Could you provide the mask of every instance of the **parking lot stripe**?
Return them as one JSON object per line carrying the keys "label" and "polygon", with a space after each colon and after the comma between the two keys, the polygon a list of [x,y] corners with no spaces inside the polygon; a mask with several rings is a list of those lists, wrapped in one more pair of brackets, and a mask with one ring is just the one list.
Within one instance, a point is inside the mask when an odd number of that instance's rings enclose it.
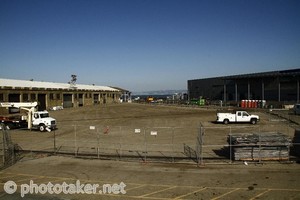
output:
{"label": "parking lot stripe", "polygon": [[135,187],[131,188],[127,189],[129,188],[126,188],[126,192],[132,190],[140,188],[146,186],[145,184],[141,184],[143,185],[139,185]]}
{"label": "parking lot stripe", "polygon": [[192,192],[179,196],[173,199],[180,199],[184,197],[188,196],[195,193],[200,192],[207,189],[205,186],[204,188],[202,188],[198,190],[196,190]]}
{"label": "parking lot stripe", "polygon": [[250,199],[251,200],[257,199],[259,197],[272,190],[273,189],[267,189],[267,190],[261,193]]}
{"label": "parking lot stripe", "polygon": [[212,199],[212,200],[216,200],[225,196],[238,190],[240,190],[240,188],[237,188],[233,190],[219,196]]}
{"label": "parking lot stripe", "polygon": [[143,197],[150,196],[150,195],[165,191],[176,187],[178,186],[173,186],[171,187],[170,187],[163,189],[153,192],[143,195],[139,196],[139,197]]}

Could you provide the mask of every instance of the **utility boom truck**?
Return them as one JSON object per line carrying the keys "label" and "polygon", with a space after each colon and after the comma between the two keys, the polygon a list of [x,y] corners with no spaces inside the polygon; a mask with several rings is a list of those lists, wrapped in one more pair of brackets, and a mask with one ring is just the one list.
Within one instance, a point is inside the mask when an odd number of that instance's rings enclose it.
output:
{"label": "utility boom truck", "polygon": [[251,115],[245,111],[236,111],[233,113],[226,113],[218,112],[217,115],[217,122],[226,124],[231,123],[243,123],[241,122],[255,124],[259,121],[259,116],[257,115]]}
{"label": "utility boom truck", "polygon": [[46,130],[50,132],[52,130],[56,128],[56,121],[54,118],[50,117],[48,111],[36,111],[37,102],[28,103],[10,102],[4,102],[0,104],[1,107],[12,108],[17,108],[28,111],[27,116],[22,116],[22,120],[26,120],[28,129],[37,129],[41,131],[41,132],[46,131]]}

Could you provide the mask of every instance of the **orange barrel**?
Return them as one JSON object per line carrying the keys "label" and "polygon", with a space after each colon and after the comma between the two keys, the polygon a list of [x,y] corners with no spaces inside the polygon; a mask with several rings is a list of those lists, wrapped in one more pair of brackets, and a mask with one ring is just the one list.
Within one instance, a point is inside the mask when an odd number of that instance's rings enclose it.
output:
{"label": "orange barrel", "polygon": [[241,107],[244,108],[245,108],[245,100],[241,100]]}
{"label": "orange barrel", "polygon": [[253,107],[258,108],[258,100],[255,100],[255,106]]}
{"label": "orange barrel", "polygon": [[248,100],[248,106],[246,107],[251,108],[252,107],[252,103],[251,100]]}

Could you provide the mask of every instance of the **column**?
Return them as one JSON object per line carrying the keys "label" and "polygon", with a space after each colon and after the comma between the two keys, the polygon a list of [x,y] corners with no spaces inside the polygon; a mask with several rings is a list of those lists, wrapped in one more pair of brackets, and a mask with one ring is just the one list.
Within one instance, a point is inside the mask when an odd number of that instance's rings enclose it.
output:
{"label": "column", "polygon": [[224,96],[223,99],[225,105],[226,102],[226,79],[224,82]]}
{"label": "column", "polygon": [[235,101],[238,102],[238,90],[237,92],[238,89],[237,82],[235,82]]}
{"label": "column", "polygon": [[265,98],[264,85],[264,81],[262,79],[262,99],[260,100],[264,100]]}
{"label": "column", "polygon": [[251,96],[250,91],[251,87],[250,89],[250,83],[248,79],[248,100],[250,100]]}
{"label": "column", "polygon": [[297,103],[299,103],[299,80],[297,80]]}
{"label": "column", "polygon": [[281,88],[280,81],[278,81],[278,102],[282,101],[281,100],[281,97],[280,99],[281,95]]}

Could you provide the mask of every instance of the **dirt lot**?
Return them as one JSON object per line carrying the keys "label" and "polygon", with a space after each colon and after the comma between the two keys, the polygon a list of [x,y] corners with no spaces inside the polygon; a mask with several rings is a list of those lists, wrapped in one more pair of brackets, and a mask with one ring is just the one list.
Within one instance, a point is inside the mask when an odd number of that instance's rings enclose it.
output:
{"label": "dirt lot", "polygon": [[[300,166],[296,163],[284,163],[271,162],[255,163],[231,162],[229,157],[220,153],[226,142],[228,133],[241,133],[274,131],[283,133],[292,137],[294,133],[294,125],[268,114],[255,110],[250,113],[259,113],[261,120],[258,125],[238,124],[232,124],[228,126],[221,124],[215,124],[216,110],[212,109],[179,108],[167,106],[128,104],[114,104],[116,105],[96,106],[85,108],[67,109],[49,113],[57,119],[58,129],[51,133],[23,130],[14,130],[10,131],[13,141],[19,144],[23,150],[29,151],[21,161],[14,165],[0,172],[0,181],[2,187],[9,181],[14,181],[18,189],[14,194],[10,195],[1,187],[0,198],[7,199],[20,199],[22,184],[29,184],[31,180],[38,185],[50,183],[54,184],[75,184],[77,180],[82,183],[99,184],[102,191],[97,190],[97,194],[50,194],[48,190],[45,194],[24,195],[29,199],[163,199],[300,199]],[[205,131],[204,138],[203,165],[197,166],[194,160],[190,159],[184,154],[183,144],[189,145],[192,149],[196,149],[196,140],[201,122]],[[119,184],[124,183],[126,194],[109,194],[104,192],[102,184]],[[37,154],[30,151],[38,151],[42,153]],[[75,158],[76,155],[86,159]],[[56,152],[56,156],[49,153]],[[66,153],[63,157],[61,153]]]}

